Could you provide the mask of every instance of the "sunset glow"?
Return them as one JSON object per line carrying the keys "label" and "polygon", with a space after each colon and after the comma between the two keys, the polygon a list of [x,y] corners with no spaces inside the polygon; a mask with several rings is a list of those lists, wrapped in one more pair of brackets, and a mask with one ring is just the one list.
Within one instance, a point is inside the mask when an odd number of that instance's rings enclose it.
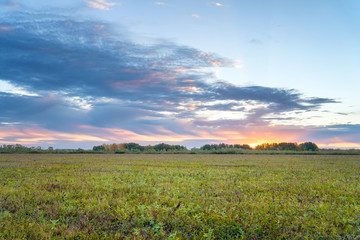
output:
{"label": "sunset glow", "polygon": [[[357,45],[360,41],[360,5],[353,1],[324,3],[309,1],[302,2],[268,1],[260,9],[254,0],[245,2],[230,0],[225,2],[191,1],[132,1],[128,2],[104,0],[70,1],[7,0],[0,4],[0,144],[17,144],[88,149],[95,145],[106,143],[136,142],[142,144],[171,143],[184,145],[189,148],[215,143],[248,144],[253,147],[265,142],[314,142],[323,148],[360,148],[360,105],[357,91],[360,87],[360,49]],[[303,3],[312,11],[305,10]]]}

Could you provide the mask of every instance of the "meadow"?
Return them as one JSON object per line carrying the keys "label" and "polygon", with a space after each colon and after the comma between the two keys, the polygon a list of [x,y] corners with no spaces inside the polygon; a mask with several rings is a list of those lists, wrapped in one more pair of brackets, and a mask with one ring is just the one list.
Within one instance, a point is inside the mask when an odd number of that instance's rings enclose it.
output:
{"label": "meadow", "polygon": [[0,239],[7,239],[360,239],[360,156],[295,155],[240,155],[166,154],[156,155],[132,154],[93,154],[0,154]]}

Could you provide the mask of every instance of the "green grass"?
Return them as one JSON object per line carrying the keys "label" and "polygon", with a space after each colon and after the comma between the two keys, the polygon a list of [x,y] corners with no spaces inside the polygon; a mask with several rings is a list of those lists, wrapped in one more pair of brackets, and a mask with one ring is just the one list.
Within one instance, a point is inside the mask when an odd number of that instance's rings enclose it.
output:
{"label": "green grass", "polygon": [[0,154],[0,239],[181,239],[345,239],[360,239],[360,156],[280,155],[111,155],[8,155]]}

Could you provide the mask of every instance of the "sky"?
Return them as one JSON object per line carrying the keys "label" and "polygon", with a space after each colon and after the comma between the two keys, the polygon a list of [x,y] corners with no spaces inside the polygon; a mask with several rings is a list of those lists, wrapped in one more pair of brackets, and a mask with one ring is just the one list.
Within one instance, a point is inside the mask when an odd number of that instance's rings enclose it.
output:
{"label": "sky", "polygon": [[75,0],[52,1],[30,0],[0,0],[0,144],[10,144],[62,148],[89,148],[105,143],[137,142],[144,145],[162,143],[185,145],[189,148],[211,143],[248,144],[252,146],[266,142],[314,142],[323,148],[360,148],[360,14],[360,2],[356,0],[339,1],[239,0],[199,1],[181,0],[153,1],[149,0]]}

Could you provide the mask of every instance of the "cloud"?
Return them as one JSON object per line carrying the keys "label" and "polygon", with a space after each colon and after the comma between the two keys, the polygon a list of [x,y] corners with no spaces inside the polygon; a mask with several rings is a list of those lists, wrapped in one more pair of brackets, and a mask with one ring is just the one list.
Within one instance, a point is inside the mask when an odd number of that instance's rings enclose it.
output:
{"label": "cloud", "polygon": [[1,1],[0,6],[4,7],[5,8],[17,8],[21,6],[17,3],[17,0],[2,0],[2,3]]}
{"label": "cloud", "polygon": [[214,5],[218,7],[223,7],[224,5],[222,3],[218,2],[209,2],[206,4],[210,5]]}
{"label": "cloud", "polygon": [[4,25],[0,25],[0,33],[3,33],[8,32],[13,30],[14,29],[10,26]]}
{"label": "cloud", "polygon": [[[222,142],[233,143],[250,143],[259,144],[265,142],[301,142],[308,141],[312,134],[316,134],[324,130],[321,127],[310,129],[299,128],[295,126],[284,126],[274,129],[264,126],[249,128],[251,127],[244,128],[240,131],[232,130],[213,129],[212,131],[198,129],[195,134],[181,134],[170,131],[161,126],[158,129],[158,133],[152,134],[140,134],[129,130],[118,128],[102,128],[86,125],[79,125],[76,133],[50,130],[36,126],[29,126],[7,125],[0,123],[0,142],[3,144],[16,144],[41,145],[46,146],[53,145],[68,148],[78,148],[76,147],[90,148],[95,145],[103,143],[124,142],[138,142],[142,144],[155,144],[161,142],[166,142],[176,144],[184,144],[188,146],[200,146],[206,143],[218,143]],[[344,135],[333,132],[325,138],[317,138],[313,139],[321,148],[360,148],[360,145],[357,138],[349,138],[345,132]],[[357,129],[355,133],[359,134],[359,125],[344,125],[343,128],[350,130]],[[261,135],[257,134],[261,130]]]}
{"label": "cloud", "polygon": [[310,128],[309,132],[309,137],[324,144],[330,145],[332,144],[348,142],[349,143],[351,142],[360,143],[360,125],[358,124],[337,124],[339,125],[334,125],[318,127]]}
{"label": "cloud", "polygon": [[195,18],[201,18],[201,16],[197,14],[192,14],[191,16]]}
{"label": "cloud", "polygon": [[29,92],[22,88],[17,86],[15,86],[6,81],[2,80],[0,80],[0,94],[1,92],[6,93],[10,93],[18,95],[33,96],[37,96],[37,94],[35,93]]}
{"label": "cloud", "polygon": [[116,3],[112,2],[108,2],[105,0],[97,0],[93,1],[87,1],[88,5],[93,8],[95,8],[101,10],[110,10],[110,8],[116,5],[119,5]]}
{"label": "cloud", "polygon": [[89,142],[93,144],[96,142],[106,142],[107,139],[89,134],[68,133],[52,131],[45,129],[37,127],[18,128],[5,126],[5,127],[0,125],[0,142],[7,144],[25,144],[36,145],[40,144],[47,145],[55,144],[59,142],[67,142],[72,144],[71,148],[74,148],[74,142]]}
{"label": "cloud", "polygon": [[[188,142],[198,142],[202,139],[222,140],[259,140],[254,137],[246,138],[243,134],[255,136],[254,132],[260,129],[265,133],[270,132],[271,116],[300,111],[316,111],[325,104],[337,103],[334,99],[322,98],[306,98],[296,90],[265,87],[261,86],[237,86],[217,79],[212,71],[214,67],[236,67],[237,61],[167,41],[161,41],[152,45],[137,44],[129,40],[127,30],[119,28],[115,31],[111,24],[102,22],[70,18],[66,16],[18,12],[0,16],[0,26],[8,26],[12,30],[0,34],[0,78],[28,94],[22,94],[18,91],[0,91],[0,123],[17,123],[13,128],[20,129],[41,129],[47,133],[59,133],[89,135],[105,141],[117,141],[139,140],[154,141],[158,139],[175,141],[175,138]],[[12,141],[8,135],[3,141]],[[2,124],[2,128],[10,126]]]}
{"label": "cloud", "polygon": [[164,2],[154,2],[155,5],[160,5],[165,6],[168,4]]}
{"label": "cloud", "polygon": [[[50,91],[57,91],[59,88],[69,93],[76,91],[84,95],[115,97],[121,95],[137,98],[133,93],[147,89],[149,94],[144,95],[152,99],[153,92],[163,91],[175,87],[200,87],[202,83],[176,82],[185,78],[195,80],[210,75],[203,73],[192,72],[192,68],[206,68],[214,66],[213,61],[218,66],[232,66],[232,61],[210,53],[204,53],[196,49],[171,43],[161,43],[151,46],[145,46],[134,44],[121,35],[119,36],[112,32],[107,32],[111,27],[104,23],[92,22],[81,22],[71,21],[72,25],[68,25],[69,19],[55,20],[48,22],[35,22],[22,20],[21,24],[11,23],[17,28],[0,39],[1,49],[6,55],[0,56],[0,63],[2,67],[1,79],[10,80],[19,85],[32,89]],[[182,73],[177,71],[180,67],[190,71]]]}

